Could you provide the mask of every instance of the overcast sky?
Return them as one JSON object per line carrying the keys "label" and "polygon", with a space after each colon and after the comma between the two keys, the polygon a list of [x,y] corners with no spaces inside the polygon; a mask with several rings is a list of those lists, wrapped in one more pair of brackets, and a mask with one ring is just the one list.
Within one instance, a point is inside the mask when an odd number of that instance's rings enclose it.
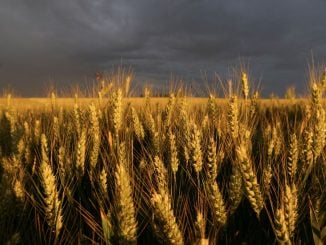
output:
{"label": "overcast sky", "polygon": [[273,91],[281,95],[287,86],[294,85],[300,90],[305,88],[307,80],[307,69],[312,52],[317,62],[326,62],[326,0],[226,0],[222,1],[206,0],[111,0],[0,0],[0,89],[11,88],[22,95],[29,96],[44,95],[50,81],[59,89],[69,89],[73,84],[82,83],[91,78],[96,71],[110,70],[113,66],[121,64],[132,66],[138,83],[144,82],[156,85],[161,84],[165,85],[171,76],[182,78],[188,81],[196,80],[198,84],[206,85],[202,80],[202,73],[206,72],[209,78],[216,72],[225,80],[230,74],[230,68],[239,65],[239,60],[249,65],[251,74],[256,83],[260,82],[261,88],[266,95]]}

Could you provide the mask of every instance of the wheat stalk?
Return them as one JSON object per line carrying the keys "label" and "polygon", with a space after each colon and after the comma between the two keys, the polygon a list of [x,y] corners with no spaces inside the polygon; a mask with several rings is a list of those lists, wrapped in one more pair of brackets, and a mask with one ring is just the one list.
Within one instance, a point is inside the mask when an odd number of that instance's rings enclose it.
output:
{"label": "wheat stalk", "polygon": [[17,157],[18,159],[23,160],[24,156],[24,154],[26,151],[27,146],[24,139],[22,138],[21,138],[18,143],[17,148]]}
{"label": "wheat stalk", "polygon": [[81,132],[81,127],[80,112],[80,108],[79,110],[78,104],[74,104],[73,115],[74,125],[77,131],[77,134],[80,134]]}
{"label": "wheat stalk", "polygon": [[208,198],[210,202],[213,213],[214,216],[218,224],[222,225],[226,224],[227,218],[227,214],[223,198],[222,194],[216,182],[215,181],[213,182],[209,182],[208,185]]}
{"label": "wheat stalk", "polygon": [[287,161],[287,170],[291,181],[293,181],[297,170],[298,156],[298,144],[297,139],[295,134],[292,134],[290,137],[289,150]]}
{"label": "wheat stalk", "polygon": [[58,117],[54,116],[53,119],[53,132],[54,142],[58,142],[59,140],[60,132],[60,128],[59,121]]}
{"label": "wheat stalk", "polygon": [[151,203],[153,207],[155,223],[157,225],[162,229],[158,231],[158,235],[164,240],[163,242],[167,244],[184,244],[183,240],[183,236],[176,221],[173,211],[171,207],[170,197],[166,191],[160,191],[160,193],[153,192],[151,199]]}
{"label": "wheat stalk", "polygon": [[229,101],[228,118],[228,125],[229,131],[233,139],[235,139],[238,137],[239,133],[239,123],[238,119],[239,115],[239,110],[238,106],[237,97],[236,96],[232,96]]}
{"label": "wheat stalk", "polygon": [[202,154],[201,145],[201,133],[196,124],[194,122],[193,124],[189,140],[190,147],[191,161],[195,171],[198,175],[200,171],[201,172],[203,164]]}
{"label": "wheat stalk", "polygon": [[128,96],[131,82],[131,78],[132,78],[129,74],[126,78],[125,85],[125,89],[124,93],[125,91],[125,96]]}
{"label": "wheat stalk", "polygon": [[91,118],[91,123],[92,143],[93,143],[92,148],[90,154],[90,159],[89,161],[92,172],[93,174],[94,168],[95,170],[97,164],[101,141],[100,129],[99,122],[98,113],[96,108],[93,104],[89,107]]}
{"label": "wheat stalk", "polygon": [[82,131],[78,139],[77,145],[76,156],[76,167],[79,174],[79,177],[81,177],[84,175],[85,169],[85,164],[86,146],[86,129],[82,129]]}
{"label": "wheat stalk", "polygon": [[179,162],[177,149],[176,144],[175,136],[172,131],[171,129],[169,132],[168,139],[169,137],[169,151],[170,163],[171,167],[174,177],[175,177],[179,167]]}
{"label": "wheat stalk", "polygon": [[105,241],[105,242],[107,245],[111,245],[111,239],[113,236],[113,229],[111,221],[111,216],[109,212],[106,214],[101,208],[100,213],[102,225],[102,228]]}
{"label": "wheat stalk", "polygon": [[297,220],[298,212],[297,214],[298,206],[297,188],[294,184],[290,187],[287,183],[285,186],[285,191],[283,200],[284,202],[284,210],[285,220],[287,227],[288,232],[290,237],[292,236],[295,230],[295,228]]}
{"label": "wheat stalk", "polygon": [[41,134],[41,124],[40,120],[35,120],[34,129],[34,139],[36,142],[40,142]]}
{"label": "wheat stalk", "polygon": [[122,121],[123,107],[122,103],[123,97],[122,91],[123,90],[119,89],[113,94],[112,109],[112,119],[114,132],[117,138],[119,132],[122,127]]}
{"label": "wheat stalk", "polygon": [[217,110],[216,99],[213,94],[210,94],[209,96],[207,110],[209,118],[212,120],[213,125],[216,125],[218,120],[218,114]]}
{"label": "wheat stalk", "polygon": [[307,176],[303,179],[305,180],[310,173],[313,166],[314,157],[313,150],[313,133],[311,129],[306,129],[304,132],[304,143],[302,153],[302,162],[303,160],[302,167],[301,172],[302,172],[304,176]]}
{"label": "wheat stalk", "polygon": [[326,117],[324,108],[323,107],[321,102],[322,100],[322,91],[317,84],[318,83],[312,83],[311,88],[311,101],[312,105],[311,106],[313,114],[313,134],[312,145],[313,155],[313,160],[315,163],[317,159],[320,155],[323,149],[326,144],[325,134],[326,130],[326,125],[325,121]]}
{"label": "wheat stalk", "polygon": [[232,87],[233,83],[232,85],[232,80],[228,80],[227,82],[228,86],[228,96],[230,99],[233,95],[233,85]]}
{"label": "wheat stalk", "polygon": [[67,166],[66,163],[66,152],[64,147],[62,146],[59,147],[58,156],[58,170],[59,174],[62,178],[62,180],[63,178],[64,180],[67,175],[66,171],[69,170],[65,167]]}
{"label": "wheat stalk", "polygon": [[118,221],[118,235],[122,242],[126,243],[135,242],[137,237],[137,230],[136,211],[134,206],[131,182],[131,179],[126,169],[127,165],[126,155],[125,144],[121,144],[119,147],[118,163],[117,168],[115,173],[116,187],[116,199],[117,211],[116,213]]}
{"label": "wheat stalk", "polygon": [[250,118],[254,118],[254,117],[258,111],[258,102],[259,94],[257,90],[253,95],[251,99],[250,106]]}
{"label": "wheat stalk", "polygon": [[272,136],[274,140],[274,153],[275,157],[278,157],[280,155],[281,151],[282,141],[281,142],[282,135],[283,135],[281,130],[280,129],[280,124],[279,120],[276,124],[276,126],[274,127],[272,132],[273,136]]}
{"label": "wheat stalk", "polygon": [[138,116],[136,109],[133,107],[131,107],[132,118],[133,126],[133,127],[135,134],[139,140],[143,140],[145,136],[145,134],[143,126]]}
{"label": "wheat stalk", "polygon": [[243,184],[241,172],[239,170],[237,165],[232,165],[232,172],[230,177],[229,188],[230,209],[230,212],[231,214],[235,212],[235,211],[238,207],[242,199],[242,196]]}
{"label": "wheat stalk", "polygon": [[320,84],[321,88],[322,91],[326,89],[326,68],[325,66],[324,70]]}
{"label": "wheat stalk", "polygon": [[107,171],[103,168],[100,174],[100,183],[99,181],[101,189],[104,195],[107,195],[108,191],[107,177],[108,179]]}
{"label": "wheat stalk", "polygon": [[161,191],[165,191],[169,188],[168,187],[167,170],[166,169],[164,165],[164,164],[160,158],[161,157],[155,156],[154,161],[154,166],[155,176],[157,183],[159,192]]}
{"label": "wheat stalk", "polygon": [[150,141],[153,148],[154,154],[158,154],[160,152],[159,139],[159,135],[157,130],[156,129],[155,121],[152,114],[149,111],[147,114],[146,112],[145,122],[145,126],[147,131],[149,135]]}
{"label": "wheat stalk", "polygon": [[[216,144],[215,140],[211,137],[210,137],[208,146],[207,157],[207,158],[208,178],[212,181],[215,181],[217,177],[218,171],[218,160],[220,160],[217,155],[216,152]],[[221,153],[223,153],[222,150]],[[220,161],[219,162],[220,164]]]}
{"label": "wheat stalk", "polygon": [[52,109],[54,109],[56,105],[56,96],[54,92],[51,92],[51,105]]}
{"label": "wheat stalk", "polygon": [[274,216],[275,225],[274,228],[275,234],[278,240],[281,244],[286,244],[290,245],[291,244],[289,232],[287,228],[287,223],[286,225],[284,210],[282,209],[277,209]]}
{"label": "wheat stalk", "polygon": [[149,88],[147,87],[145,87],[144,90],[145,106],[145,109],[148,110],[149,110],[150,106],[150,97],[151,93]]}
{"label": "wheat stalk", "polygon": [[283,244],[292,244],[290,239],[293,235],[295,230],[297,219],[298,214],[297,212],[298,208],[297,189],[294,184],[290,187],[287,183],[284,187],[283,198],[282,197],[283,205],[276,210],[274,217],[274,228],[275,234],[279,242]]}
{"label": "wheat stalk", "polygon": [[9,108],[11,106],[12,94],[8,93],[7,96],[6,100],[7,104],[7,108]]}
{"label": "wheat stalk", "polygon": [[245,100],[247,100],[249,95],[249,86],[248,77],[246,73],[244,72],[243,71],[241,78],[242,86],[242,90]]}
{"label": "wheat stalk", "polygon": [[42,133],[41,138],[41,155],[42,159],[44,159],[48,160],[49,149],[48,146],[47,139],[44,133],[43,135]]}
{"label": "wheat stalk", "polygon": [[238,165],[240,169],[242,176],[245,189],[248,199],[253,209],[257,215],[258,217],[262,209],[264,204],[262,196],[259,185],[257,181],[257,178],[253,170],[253,167],[248,155],[246,147],[242,144],[241,145],[237,147],[236,151],[238,160]]}
{"label": "wheat stalk", "polygon": [[190,158],[190,150],[189,146],[190,138],[190,129],[189,124],[188,113],[187,111],[188,105],[187,101],[185,97],[182,97],[179,104],[178,105],[179,125],[181,125],[181,132],[184,137],[183,138],[181,143],[182,145],[182,153],[184,158],[186,162],[189,162]]}
{"label": "wheat stalk", "polygon": [[26,197],[25,193],[24,186],[22,182],[19,178],[17,178],[14,183],[13,188],[13,190],[15,194],[16,198],[17,198],[21,201],[24,201],[25,199],[25,195]]}
{"label": "wheat stalk", "polygon": [[173,109],[174,109],[176,103],[176,99],[174,94],[172,92],[169,97],[169,100],[166,106],[165,111],[165,123],[166,127],[169,127],[170,126],[173,113]]}
{"label": "wheat stalk", "polygon": [[272,165],[271,162],[268,162],[265,167],[263,171],[263,178],[264,190],[265,194],[268,194],[270,189],[270,185],[273,175],[272,169]]}
{"label": "wheat stalk", "polygon": [[198,209],[197,213],[195,225],[196,243],[197,244],[199,244],[204,245],[205,241],[208,241],[205,238],[206,221],[205,219],[202,212],[199,210]]}
{"label": "wheat stalk", "polygon": [[43,152],[47,152],[47,146],[46,139],[44,135],[42,135],[42,159],[40,167],[40,177],[43,189],[44,189],[44,197],[45,207],[44,205],[46,219],[52,231],[58,236],[63,224],[61,201],[59,199],[59,194],[56,187],[56,179],[49,164],[49,161],[47,157]]}

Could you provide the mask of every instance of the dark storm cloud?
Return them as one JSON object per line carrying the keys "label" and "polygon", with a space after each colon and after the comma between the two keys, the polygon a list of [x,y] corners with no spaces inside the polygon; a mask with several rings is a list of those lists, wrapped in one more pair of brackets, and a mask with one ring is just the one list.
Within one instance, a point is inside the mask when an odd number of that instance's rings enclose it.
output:
{"label": "dark storm cloud", "polygon": [[304,87],[307,63],[312,52],[318,60],[326,60],[326,33],[325,29],[326,17],[326,1],[319,0],[303,1],[305,0],[271,1],[253,0],[241,1],[231,0],[227,1],[191,0],[171,1],[139,0],[135,1],[119,0],[114,1],[100,0],[58,0],[54,1],[28,0],[1,0],[0,5],[0,83],[2,87],[9,85],[28,95],[40,93],[48,80],[55,80],[59,87],[67,87],[67,82],[75,82],[90,76],[96,71],[108,69],[121,63],[131,65],[139,80],[160,82],[168,80],[171,73],[187,78],[199,79],[202,70],[211,74],[216,71],[226,78],[230,67],[239,64],[239,58],[249,62],[254,78],[262,80],[262,86],[266,93],[283,91],[283,87],[294,84],[300,88]]}

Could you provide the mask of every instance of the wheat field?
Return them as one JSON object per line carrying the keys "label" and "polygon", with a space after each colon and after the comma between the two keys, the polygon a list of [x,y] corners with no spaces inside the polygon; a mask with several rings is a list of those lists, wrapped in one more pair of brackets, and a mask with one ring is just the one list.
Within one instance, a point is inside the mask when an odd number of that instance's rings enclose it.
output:
{"label": "wheat field", "polygon": [[127,97],[129,84],[111,86],[109,91],[99,91],[99,98],[57,98],[54,92],[50,98],[28,99],[7,97],[0,99],[0,244],[7,244],[276,244],[322,244],[326,242],[326,197],[325,188],[326,166],[326,123],[324,94],[326,77],[310,83],[310,96],[302,99],[280,100],[262,99],[250,89],[248,79],[244,72],[239,81],[240,90],[229,94],[222,98],[217,98],[212,94],[207,98],[191,98],[181,91],[173,93],[167,98],[151,97],[150,91],[146,89],[142,98]]}

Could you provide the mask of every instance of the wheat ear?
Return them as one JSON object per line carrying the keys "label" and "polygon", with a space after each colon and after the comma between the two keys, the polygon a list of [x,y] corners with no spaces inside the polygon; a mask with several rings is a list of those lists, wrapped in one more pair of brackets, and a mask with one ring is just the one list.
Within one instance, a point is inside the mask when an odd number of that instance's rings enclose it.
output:
{"label": "wheat ear", "polygon": [[239,110],[238,106],[237,97],[236,96],[232,96],[229,101],[228,118],[228,125],[229,131],[233,139],[235,139],[238,137],[239,133],[239,123],[238,119],[239,115]]}
{"label": "wheat ear", "polygon": [[244,72],[243,71],[241,78],[242,86],[242,90],[245,100],[247,100],[249,95],[249,86],[248,77],[246,73]]}
{"label": "wheat ear", "polygon": [[100,212],[101,220],[102,224],[102,228],[105,241],[105,242],[107,245],[111,245],[111,238],[113,235],[113,229],[111,221],[111,216],[109,211],[107,214],[101,209]]}
{"label": "wheat ear", "polygon": [[298,144],[297,139],[295,134],[292,134],[290,137],[289,150],[287,161],[287,171],[291,181],[293,181],[296,174],[297,169],[298,157]]}
{"label": "wheat ear", "polygon": [[275,234],[278,240],[281,244],[285,244],[289,245],[291,244],[290,237],[285,219],[284,210],[282,209],[277,209],[274,216],[275,218],[275,224],[274,228]]}
{"label": "wheat ear", "polygon": [[112,109],[112,119],[114,132],[116,137],[117,137],[119,132],[122,127],[122,121],[123,107],[122,103],[123,98],[123,94],[121,89],[119,89],[113,94]]}
{"label": "wheat ear", "polygon": [[326,125],[325,121],[326,117],[325,110],[322,104],[322,89],[316,84],[318,83],[313,83],[311,86],[311,107],[313,115],[312,121],[313,125],[313,136],[312,147],[314,159],[313,161],[316,162],[326,144]]}
{"label": "wheat ear", "polygon": [[293,184],[291,187],[287,184],[286,183],[284,196],[283,201],[284,199],[284,209],[285,219],[290,237],[292,236],[295,230],[297,220],[298,212],[297,214],[298,206],[297,187]]}
{"label": "wheat ear", "polygon": [[99,152],[100,148],[101,140],[100,130],[98,113],[95,106],[93,105],[92,104],[89,108],[91,117],[91,124],[92,144],[92,149],[90,153],[90,160],[89,160],[91,169],[93,172],[96,167],[98,159]]}
{"label": "wheat ear", "polygon": [[169,132],[168,139],[169,137],[169,153],[170,163],[173,175],[176,176],[176,174],[178,170],[179,166],[179,162],[177,149],[175,136],[172,131],[171,129]]}
{"label": "wheat ear", "polygon": [[131,183],[131,179],[128,172],[126,168],[127,166],[126,155],[125,144],[121,144],[119,148],[118,165],[115,174],[116,183],[116,187],[117,219],[119,223],[118,226],[118,235],[122,242],[136,242],[137,234],[137,229],[136,212],[133,200],[132,188]]}
{"label": "wheat ear", "polygon": [[139,140],[143,140],[145,136],[144,129],[142,124],[138,116],[136,109],[133,107],[131,107],[132,120],[133,124],[133,129],[135,133],[135,134]]}
{"label": "wheat ear", "polygon": [[227,214],[223,198],[222,194],[216,182],[215,181],[213,182],[209,182],[208,185],[208,198],[211,204],[212,212],[213,210],[213,215],[215,219],[218,224],[222,225],[226,224],[227,218]]}
{"label": "wheat ear", "polygon": [[191,158],[192,164],[196,173],[199,174],[199,172],[201,172],[203,164],[202,154],[201,145],[201,133],[199,129],[195,123],[193,123],[193,125],[190,136],[190,143],[189,141],[191,153]]}
{"label": "wheat ear", "polygon": [[76,160],[76,167],[80,178],[84,175],[85,169],[85,164],[86,146],[86,131],[84,128],[79,136],[77,144],[77,148],[76,155],[77,153]]}
{"label": "wheat ear", "polygon": [[230,212],[231,214],[235,212],[235,211],[238,207],[242,199],[243,193],[242,194],[243,189],[243,185],[242,176],[240,171],[236,165],[233,165],[232,168],[232,172],[230,177],[229,186],[229,190],[230,208],[229,206]]}
{"label": "wheat ear", "polygon": [[161,190],[160,193],[155,192],[151,198],[151,203],[153,207],[155,223],[157,225],[163,230],[158,230],[159,234],[158,235],[164,240],[163,242],[167,244],[184,244],[182,234],[177,223],[171,207],[171,203],[169,195],[166,191]]}
{"label": "wheat ear", "polygon": [[[49,160],[45,154],[42,154],[42,161],[40,167],[40,177],[43,189],[44,189],[45,215],[48,223],[52,231],[58,236],[63,224],[61,201],[59,199],[59,195],[56,186],[56,179],[49,164]],[[42,135],[42,152],[46,152],[47,148],[46,139],[44,135]]]}
{"label": "wheat ear", "polygon": [[258,217],[262,209],[264,204],[262,196],[259,185],[257,181],[257,178],[253,170],[253,167],[248,155],[246,147],[242,144],[238,146],[236,150],[237,156],[239,163],[238,165],[240,169],[242,176],[245,189],[248,199],[253,209],[257,215]]}
{"label": "wheat ear", "polygon": [[205,239],[206,221],[203,214],[199,209],[197,212],[197,215],[195,225],[196,244],[204,245],[206,241],[208,241],[209,240]]}
{"label": "wheat ear", "polygon": [[176,102],[175,94],[171,93],[169,99],[169,100],[166,106],[165,111],[165,125],[168,127],[170,127],[173,113]]}

